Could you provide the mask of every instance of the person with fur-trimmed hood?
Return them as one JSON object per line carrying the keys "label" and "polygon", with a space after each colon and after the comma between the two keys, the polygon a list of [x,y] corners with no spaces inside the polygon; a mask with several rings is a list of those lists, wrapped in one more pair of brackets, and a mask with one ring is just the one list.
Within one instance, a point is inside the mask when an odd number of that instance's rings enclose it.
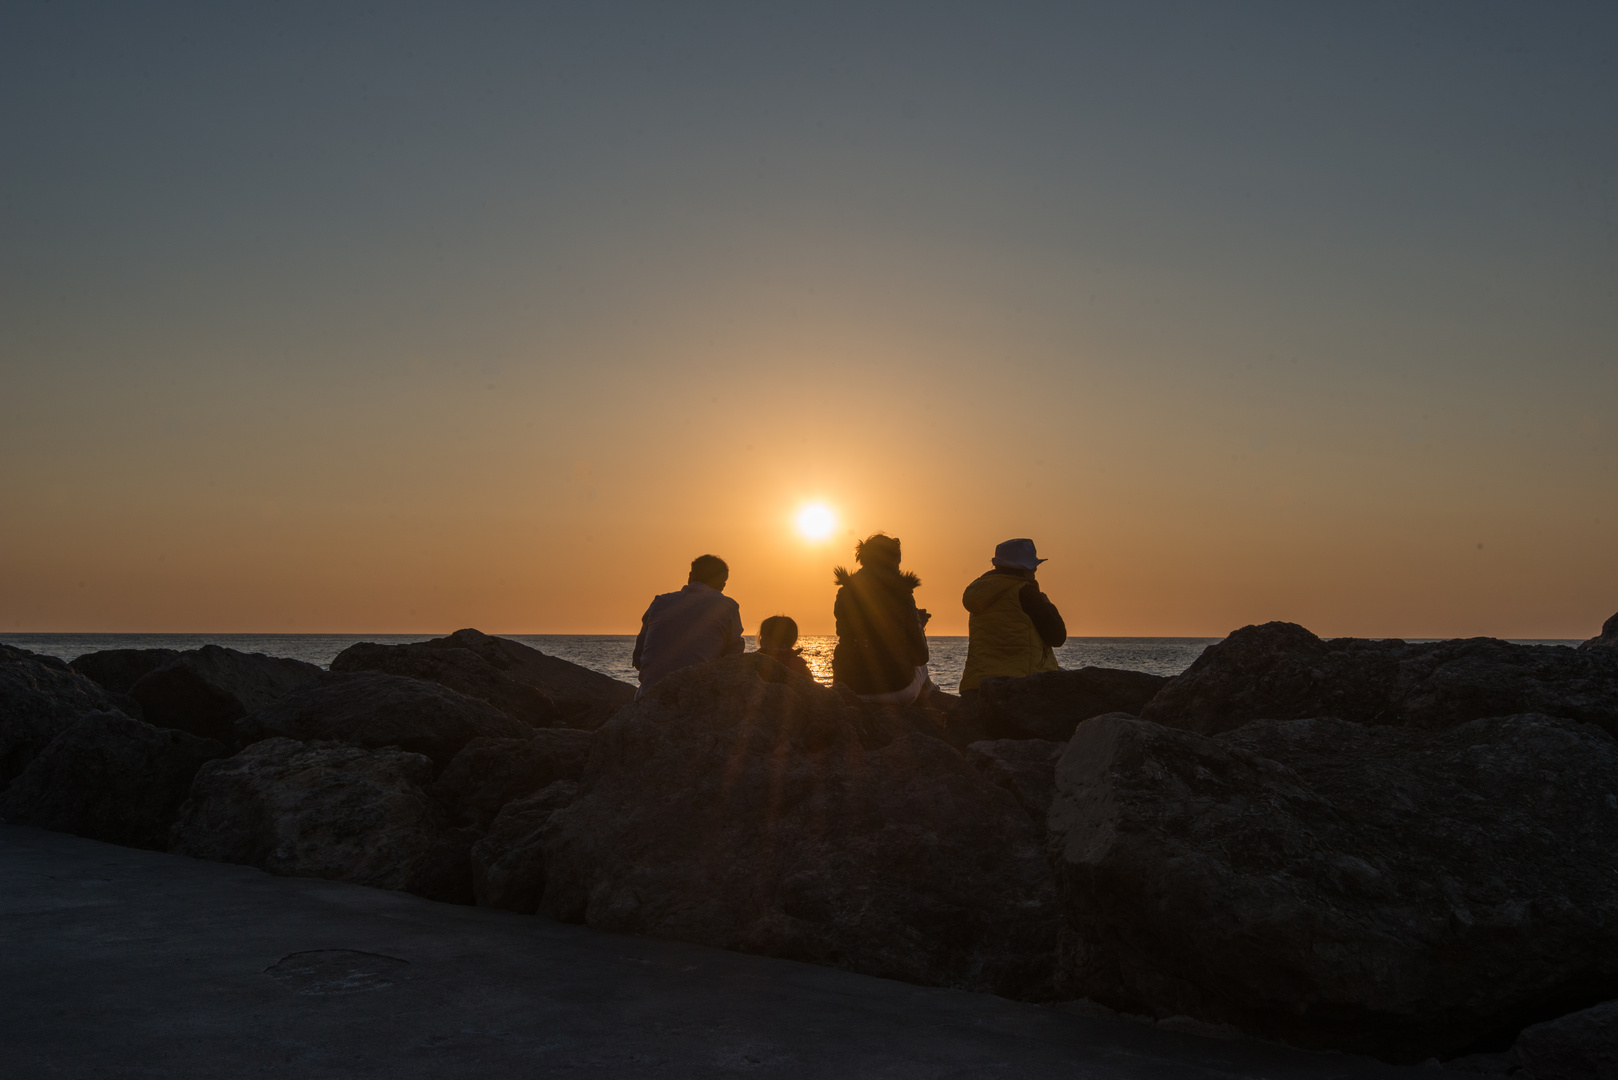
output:
{"label": "person with fur-trimmed hood", "polygon": [[921,582],[915,574],[900,570],[901,550],[900,540],[878,532],[855,545],[855,558],[861,568],[852,574],[840,565],[833,570],[838,589],[834,610],[838,639],[832,662],[834,682],[868,702],[909,704],[915,700],[929,683],[927,672],[929,653],[924,630],[927,614],[917,608],[913,594]]}

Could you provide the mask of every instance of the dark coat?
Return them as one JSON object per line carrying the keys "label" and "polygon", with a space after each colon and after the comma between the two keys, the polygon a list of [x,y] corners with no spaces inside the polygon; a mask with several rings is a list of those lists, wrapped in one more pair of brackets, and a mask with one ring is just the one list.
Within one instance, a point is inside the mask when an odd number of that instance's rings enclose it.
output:
{"label": "dark coat", "polygon": [[859,694],[881,694],[903,689],[913,681],[917,667],[929,662],[929,651],[912,592],[920,583],[916,575],[883,566],[866,566],[851,574],[842,568],[835,570],[839,586],[834,609],[838,639],[832,662],[834,680]]}

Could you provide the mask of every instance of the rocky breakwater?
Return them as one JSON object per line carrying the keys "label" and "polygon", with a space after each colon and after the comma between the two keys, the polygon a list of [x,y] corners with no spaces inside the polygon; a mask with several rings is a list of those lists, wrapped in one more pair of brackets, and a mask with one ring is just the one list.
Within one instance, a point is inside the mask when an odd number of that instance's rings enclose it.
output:
{"label": "rocky breakwater", "polygon": [[122,712],[112,695],[59,660],[0,644],[0,819],[58,830],[127,845],[161,849],[167,846],[170,827],[201,763],[228,753],[221,743],[145,723]]}
{"label": "rocky breakwater", "polygon": [[1044,832],[1005,787],[994,784],[946,741],[905,730],[883,743],[840,696],[753,653],[678,672],[599,729],[574,800],[560,809],[535,808],[530,833],[517,845],[535,850],[546,877],[538,906],[545,915],[611,930],[647,934],[814,962],[901,980],[1030,998],[1049,998],[1058,923],[1053,882],[1044,851]]}
{"label": "rocky breakwater", "polygon": [[[478,697],[459,693],[437,681],[377,673],[331,674],[310,664],[209,646],[193,651],[129,650],[88,654],[70,664],[0,645],[0,818],[117,842],[254,865],[276,873],[321,876],[469,903],[475,898],[470,851],[505,804],[582,771],[590,731],[535,727]],[[573,716],[594,722],[593,710],[633,697],[633,688],[560,661],[473,630],[452,636],[492,652],[505,648],[558,685],[575,689]],[[557,720],[551,709],[532,720]]]}
{"label": "rocky breakwater", "polygon": [[[1618,649],[1523,647],[1486,639],[1429,643],[1321,639],[1290,623],[1242,628],[1168,682],[1092,670],[995,686],[985,713],[946,697],[927,708],[868,709],[754,654],[678,672],[641,699],[588,673],[562,679],[516,644],[466,630],[420,647],[363,647],[342,666],[248,708],[213,740],[135,719],[134,686],[177,656],[108,660],[101,686],[59,662],[10,649],[0,657],[0,816],[115,840],[589,924],[832,965],[881,976],[1036,1000],[1077,996],[1151,1018],[1189,1017],[1292,1043],[1548,1080],[1583,1074],[1567,1063],[1618,1060],[1611,1009],[1618,981]],[[995,738],[969,741],[990,715]]]}
{"label": "rocky breakwater", "polygon": [[1505,1048],[1522,1028],[1618,996],[1618,775],[1618,653],[1518,646],[1486,639],[1428,644],[1321,639],[1291,624],[1267,624],[1235,632],[1164,688],[1137,717],[1111,714],[1082,723],[1061,757],[1047,827],[1065,915],[1059,978],[1066,991],[1135,1013],[1194,1016],[1307,1046],[1354,1050],[1405,1063]]}

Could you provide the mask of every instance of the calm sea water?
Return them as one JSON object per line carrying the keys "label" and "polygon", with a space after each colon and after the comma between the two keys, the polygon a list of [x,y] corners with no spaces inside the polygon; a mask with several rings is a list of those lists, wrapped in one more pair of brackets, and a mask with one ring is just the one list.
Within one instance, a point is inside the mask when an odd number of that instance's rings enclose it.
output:
{"label": "calm sea water", "polygon": [[[32,634],[0,633],[0,642],[69,660],[89,652],[118,648],[155,648],[192,649],[211,643],[243,651],[290,657],[325,666],[342,650],[361,640],[389,644],[423,641],[438,635],[205,634]],[[1062,668],[1092,666],[1128,669],[1173,676],[1188,667],[1215,638],[1072,638],[1056,653]],[[630,683],[637,681],[630,661],[634,640],[632,635],[504,635],[547,653]],[[967,637],[929,637],[932,679],[944,690],[955,692],[966,657]],[[835,636],[805,636],[799,643],[812,670],[821,681],[830,683],[830,664]],[[1577,645],[1577,640],[1524,640],[1520,644]],[[756,644],[749,636],[748,649]]]}

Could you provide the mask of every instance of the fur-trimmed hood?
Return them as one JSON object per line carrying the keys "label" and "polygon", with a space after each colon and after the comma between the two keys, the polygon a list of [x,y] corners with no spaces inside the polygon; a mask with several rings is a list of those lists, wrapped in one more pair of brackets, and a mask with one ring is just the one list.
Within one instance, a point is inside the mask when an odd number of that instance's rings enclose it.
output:
{"label": "fur-trimmed hood", "polygon": [[893,589],[902,588],[911,593],[922,584],[916,573],[908,571],[899,571],[878,566],[866,566],[852,572],[841,566],[836,566],[834,570],[834,582],[842,588],[851,585],[857,577],[863,576],[872,582],[879,581]]}

